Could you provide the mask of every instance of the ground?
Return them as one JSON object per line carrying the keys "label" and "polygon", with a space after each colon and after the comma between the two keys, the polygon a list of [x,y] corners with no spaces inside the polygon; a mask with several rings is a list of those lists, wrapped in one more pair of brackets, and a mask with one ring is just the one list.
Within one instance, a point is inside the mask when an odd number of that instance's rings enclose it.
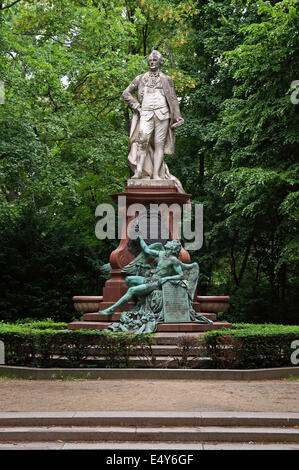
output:
{"label": "ground", "polygon": [[114,411],[210,411],[245,411],[284,412],[299,412],[299,380],[236,381],[222,380],[122,380],[28,380],[0,378],[0,411]]}

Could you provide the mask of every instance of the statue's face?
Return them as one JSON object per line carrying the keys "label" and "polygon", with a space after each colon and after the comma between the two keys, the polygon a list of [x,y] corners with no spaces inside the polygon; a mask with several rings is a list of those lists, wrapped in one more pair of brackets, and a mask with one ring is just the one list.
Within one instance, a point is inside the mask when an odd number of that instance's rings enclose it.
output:
{"label": "statue's face", "polygon": [[155,55],[153,55],[149,57],[148,61],[148,65],[151,71],[157,71],[160,67],[160,62],[159,58]]}
{"label": "statue's face", "polygon": [[165,252],[167,255],[171,255],[172,253],[172,252],[171,248],[169,248],[165,247]]}
{"label": "statue's face", "polygon": [[168,256],[169,255],[179,256],[180,248],[180,246],[173,246],[171,243],[169,246],[167,242],[164,248],[165,248],[165,251]]}

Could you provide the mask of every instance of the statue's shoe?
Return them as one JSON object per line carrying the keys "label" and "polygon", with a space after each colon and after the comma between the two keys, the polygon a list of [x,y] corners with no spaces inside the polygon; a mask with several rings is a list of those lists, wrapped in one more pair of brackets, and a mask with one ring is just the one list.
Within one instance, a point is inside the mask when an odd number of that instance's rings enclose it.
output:
{"label": "statue's shoe", "polygon": [[138,171],[130,178],[133,179],[141,179],[141,172],[138,172]]}

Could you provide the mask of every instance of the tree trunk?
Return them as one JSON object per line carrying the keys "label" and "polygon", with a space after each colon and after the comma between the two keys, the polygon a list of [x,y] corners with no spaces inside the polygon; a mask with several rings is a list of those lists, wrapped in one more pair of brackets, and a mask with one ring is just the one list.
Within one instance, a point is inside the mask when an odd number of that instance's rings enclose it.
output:
{"label": "tree trunk", "polygon": [[199,170],[198,181],[200,185],[202,184],[204,176],[204,154],[200,154],[199,159]]}

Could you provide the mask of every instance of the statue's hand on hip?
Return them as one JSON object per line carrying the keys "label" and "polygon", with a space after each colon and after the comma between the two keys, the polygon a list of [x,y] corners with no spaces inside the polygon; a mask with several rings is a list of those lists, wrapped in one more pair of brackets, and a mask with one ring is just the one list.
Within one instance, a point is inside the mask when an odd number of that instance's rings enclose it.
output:
{"label": "statue's hand on hip", "polygon": [[178,120],[174,122],[171,126],[171,129],[174,129],[178,127],[183,125],[184,124],[184,120],[183,118],[179,118]]}
{"label": "statue's hand on hip", "polygon": [[141,106],[140,105],[135,108],[133,110],[135,113],[140,115],[141,110]]}

